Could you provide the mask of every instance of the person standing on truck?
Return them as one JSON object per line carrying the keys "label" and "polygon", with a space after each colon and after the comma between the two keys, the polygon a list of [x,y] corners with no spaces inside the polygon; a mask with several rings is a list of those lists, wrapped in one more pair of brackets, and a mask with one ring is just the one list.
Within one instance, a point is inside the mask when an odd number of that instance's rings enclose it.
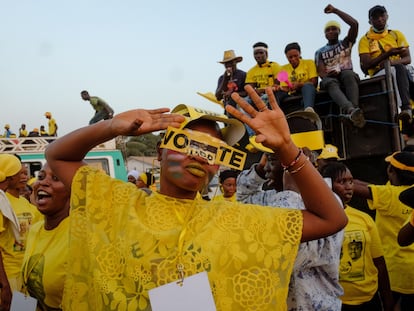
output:
{"label": "person standing on truck", "polygon": [[[217,172],[221,163],[215,152],[227,151],[238,153],[232,146],[240,140],[244,133],[243,126],[239,121],[198,108],[180,105],[170,115],[168,107],[152,110],[136,109],[117,114],[113,119],[100,122],[74,131],[49,144],[45,153],[48,163],[57,176],[71,191],[71,231],[68,270],[63,301],[63,309],[120,309],[147,310],[164,300],[161,285],[180,286],[185,299],[198,305],[201,301],[189,293],[193,285],[203,288],[196,293],[203,295],[209,306],[224,310],[286,310],[287,287],[299,243],[329,235],[341,230],[347,222],[343,209],[318,172],[292,141],[286,119],[270,89],[266,89],[271,109],[262,101],[251,86],[246,86],[246,91],[260,111],[254,109],[236,93],[231,96],[249,116],[231,106],[226,107],[227,111],[257,132],[257,140],[276,152],[297,183],[307,209],[303,211],[242,204],[236,202],[203,200],[198,193]],[[113,179],[100,170],[87,165],[83,160],[88,151],[96,145],[120,135],[135,136],[168,128],[157,154],[161,167],[159,192],[153,192],[150,196],[125,182]],[[187,144],[189,150],[183,151],[172,136],[184,136],[195,143],[199,138],[204,144]],[[206,143],[220,147],[209,149],[208,154],[200,152]],[[218,122],[225,123],[226,127],[220,128]],[[85,243],[85,235],[89,238],[90,243]]]}
{"label": "person standing on truck", "polygon": [[57,127],[56,121],[52,116],[51,112],[45,112],[44,116],[48,119],[48,136],[57,136],[57,132],[58,126]]}
{"label": "person standing on truck", "polygon": [[95,111],[95,113],[91,120],[89,121],[89,125],[93,124],[101,120],[105,120],[110,119],[112,118],[114,114],[114,110],[102,99],[96,96],[90,96],[88,92],[89,91],[83,90],[81,93],[82,100],[89,101]]}
{"label": "person standing on truck", "polygon": [[[366,124],[362,109],[359,108],[359,76],[354,72],[351,57],[352,48],[356,41],[358,33],[358,21],[346,13],[329,4],[323,11],[327,14],[335,14],[351,27],[343,40],[339,40],[339,35],[341,31],[341,25],[336,21],[328,21],[323,29],[328,43],[315,52],[315,61],[318,73],[321,79],[320,86],[322,90],[326,90],[332,99],[340,108],[355,127],[362,128]],[[341,90],[344,89],[345,93]]]}
{"label": "person standing on truck", "polygon": [[411,59],[408,42],[402,32],[398,30],[388,28],[388,14],[385,6],[376,5],[370,9],[368,14],[370,27],[369,31],[360,38],[359,45],[359,54],[361,67],[362,71],[371,77],[385,74],[384,64],[388,59],[390,62],[392,73],[396,81],[396,88],[399,95],[397,100],[401,110],[398,117],[403,123],[403,134],[408,134],[407,125],[411,122],[412,116],[412,110],[409,98],[414,99],[414,83],[411,75],[411,82],[409,72],[406,66],[411,63]]}
{"label": "person standing on truck", "polygon": [[401,311],[411,311],[414,304],[414,244],[406,247],[400,247],[398,244],[398,233],[400,229],[405,223],[411,210],[411,208],[399,200],[399,194],[414,184],[414,153],[405,151],[400,151],[386,157],[385,161],[388,162],[387,172],[389,181],[384,185],[377,185],[354,179],[354,195],[363,198],[367,199],[368,207],[376,212],[375,220],[384,249],[384,254],[389,274],[391,287],[396,303],[400,299]]}

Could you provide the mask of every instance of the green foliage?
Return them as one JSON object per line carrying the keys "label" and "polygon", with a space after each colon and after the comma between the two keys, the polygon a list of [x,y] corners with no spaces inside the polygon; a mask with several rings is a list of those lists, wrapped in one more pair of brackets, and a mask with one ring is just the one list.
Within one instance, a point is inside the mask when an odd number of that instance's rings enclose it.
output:
{"label": "green foliage", "polygon": [[157,144],[161,136],[150,133],[136,137],[128,137],[126,144],[126,156],[156,156],[156,148]]}

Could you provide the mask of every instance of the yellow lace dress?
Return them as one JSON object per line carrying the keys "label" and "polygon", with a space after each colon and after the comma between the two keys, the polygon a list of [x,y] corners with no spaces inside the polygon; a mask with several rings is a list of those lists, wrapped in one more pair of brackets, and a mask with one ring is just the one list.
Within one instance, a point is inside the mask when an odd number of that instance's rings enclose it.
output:
{"label": "yellow lace dress", "polygon": [[207,271],[217,310],[286,310],[286,300],[290,276],[300,240],[303,220],[301,212],[296,210],[249,205],[224,201],[213,201],[176,199],[156,193],[149,195],[138,189],[132,184],[112,179],[105,174],[91,167],[83,167],[77,173],[72,184],[70,248],[69,253],[69,269],[64,292],[63,310],[151,310],[148,294],[149,289],[178,280],[177,263],[183,263],[185,276],[189,276],[202,271]]}

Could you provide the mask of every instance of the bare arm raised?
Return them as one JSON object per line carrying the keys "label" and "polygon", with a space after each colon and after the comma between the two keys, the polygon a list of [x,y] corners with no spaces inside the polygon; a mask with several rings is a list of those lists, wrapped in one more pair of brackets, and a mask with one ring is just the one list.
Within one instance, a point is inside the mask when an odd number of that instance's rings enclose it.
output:
{"label": "bare arm raised", "polygon": [[359,25],[358,21],[348,14],[329,4],[325,7],[324,11],[327,15],[332,13],[337,15],[346,23],[350,26],[350,28],[347,35],[347,38],[349,42],[355,43],[358,35],[358,31]]}
{"label": "bare arm raised", "polygon": [[169,126],[178,127],[185,118],[180,115],[166,113],[170,111],[167,107],[158,109],[150,110],[139,109],[127,111],[119,114],[109,120],[101,121],[92,125],[78,129],[60,138],[49,145],[45,153],[48,164],[62,182],[69,188],[76,171],[82,166],[87,164],[83,160],[88,151],[94,147],[119,135],[136,136],[151,132],[165,129]]}
{"label": "bare arm raised", "polygon": [[286,118],[282,111],[279,107],[271,88],[267,88],[266,92],[269,98],[270,111],[251,86],[246,86],[245,88],[248,94],[260,111],[256,110],[246,102],[237,94],[232,94],[232,97],[250,116],[244,114],[230,106],[226,106],[226,110],[237,118],[251,127],[257,133],[256,141],[273,150],[278,156],[282,163],[288,166],[288,170],[291,174],[300,190],[302,196],[307,210],[303,212],[304,219],[302,237],[302,241],[306,241],[328,236],[342,229],[347,224],[347,218],[342,207],[337,200],[328,186],[319,173],[307,159],[305,155],[301,154],[291,139],[289,129]]}

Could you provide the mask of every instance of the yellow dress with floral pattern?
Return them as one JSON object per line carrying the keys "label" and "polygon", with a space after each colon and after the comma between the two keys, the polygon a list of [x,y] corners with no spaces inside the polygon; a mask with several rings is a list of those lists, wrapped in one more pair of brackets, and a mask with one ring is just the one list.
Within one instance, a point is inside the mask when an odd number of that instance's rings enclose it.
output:
{"label": "yellow dress with floral pattern", "polygon": [[156,193],[148,195],[131,184],[111,178],[99,170],[86,166],[79,169],[72,183],[70,248],[69,253],[69,269],[64,291],[63,310],[151,310],[147,290],[178,280],[177,263],[183,263],[185,275],[189,276],[203,271],[207,272],[217,310],[286,310],[286,300],[291,271],[300,241],[303,220],[301,212],[297,210],[267,207],[222,201],[189,200],[173,198]]}

